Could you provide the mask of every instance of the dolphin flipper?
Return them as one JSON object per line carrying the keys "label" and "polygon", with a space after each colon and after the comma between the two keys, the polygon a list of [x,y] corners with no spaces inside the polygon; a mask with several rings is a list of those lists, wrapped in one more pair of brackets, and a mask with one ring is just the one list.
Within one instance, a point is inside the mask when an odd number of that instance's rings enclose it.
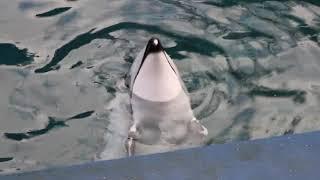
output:
{"label": "dolphin flipper", "polygon": [[192,130],[194,130],[198,133],[204,136],[207,136],[208,135],[208,131],[206,127],[201,124],[199,120],[194,117],[190,122],[190,126]]}
{"label": "dolphin flipper", "polygon": [[137,138],[137,129],[136,124],[133,124],[130,128],[129,130],[128,137],[125,143],[125,147],[127,152],[127,154],[129,157],[134,155],[135,151],[135,142]]}
{"label": "dolphin flipper", "polygon": [[132,137],[128,137],[125,143],[126,153],[127,151],[127,156],[130,157],[134,155],[135,151],[135,139]]}

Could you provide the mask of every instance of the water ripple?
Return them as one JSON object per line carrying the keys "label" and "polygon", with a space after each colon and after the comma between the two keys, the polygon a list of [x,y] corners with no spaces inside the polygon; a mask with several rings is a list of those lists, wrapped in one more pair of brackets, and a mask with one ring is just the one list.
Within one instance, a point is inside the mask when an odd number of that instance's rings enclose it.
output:
{"label": "water ripple", "polygon": [[65,12],[72,8],[73,7],[59,7],[61,8],[56,8],[46,12],[38,14],[36,14],[36,18],[37,17],[41,18],[54,16]]}

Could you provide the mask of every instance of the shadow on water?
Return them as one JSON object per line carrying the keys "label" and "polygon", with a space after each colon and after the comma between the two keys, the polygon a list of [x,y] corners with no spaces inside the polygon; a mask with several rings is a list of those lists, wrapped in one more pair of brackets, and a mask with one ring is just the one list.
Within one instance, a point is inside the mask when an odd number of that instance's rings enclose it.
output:
{"label": "shadow on water", "polygon": [[[233,119],[232,124],[227,127],[215,137],[208,140],[206,144],[209,145],[214,143],[216,144],[220,144],[228,142],[230,140],[230,136],[232,133],[234,137],[233,141],[249,140],[250,138],[250,133],[249,126],[250,122],[253,118],[255,114],[256,110],[252,108],[248,108],[244,110],[236,115]],[[238,132],[233,132],[235,128],[236,127],[240,127],[240,130],[236,131]]]}
{"label": "shadow on water", "polygon": [[293,33],[300,33],[305,36],[309,37],[309,39],[317,43],[319,43],[317,38],[319,30],[320,30],[319,28],[311,27],[307,24],[305,22],[303,19],[301,19],[298,17],[288,14],[283,14],[283,16],[293,21],[298,24],[299,24],[295,32]]}
{"label": "shadow on water", "polygon": [[[318,39],[317,36],[320,29],[319,28],[311,27],[302,19],[298,17],[293,15],[289,12],[291,8],[290,3],[295,2],[304,6],[305,3],[309,3],[318,6],[320,5],[320,1],[316,0],[296,1],[282,0],[284,1],[252,0],[214,0],[210,1],[205,1],[201,3],[209,5],[225,8],[237,5],[241,5],[245,6],[251,3],[260,3],[257,9],[258,12],[259,8],[262,12],[266,10],[276,14],[275,18],[271,18],[265,14],[255,13],[255,9],[251,11],[252,15],[256,16],[261,19],[270,22],[279,27],[286,29],[288,25],[292,29],[287,29],[289,34],[295,37],[297,33],[301,33],[303,37],[306,36],[311,40],[318,43]],[[228,34],[223,37],[225,39],[229,39],[233,40],[242,39],[248,37],[252,38],[259,37],[263,37],[272,38],[272,36],[258,31],[253,30],[252,28],[246,27],[251,30],[247,32],[232,32]],[[292,20],[299,25],[297,27],[293,27],[288,20]],[[278,6],[280,2],[285,10],[280,10]]]}
{"label": "shadow on water", "polygon": [[49,121],[45,128],[37,130],[33,130],[23,133],[4,133],[4,136],[8,139],[18,141],[20,141],[24,139],[29,139],[45,134],[54,129],[60,128],[63,127],[67,127],[69,126],[65,123],[68,121],[74,119],[80,119],[85,118],[90,116],[95,112],[93,111],[86,111],[88,112],[81,113],[71,117],[64,120],[57,120],[57,118],[48,116]]}
{"label": "shadow on water", "polygon": [[[172,38],[176,41],[177,45],[175,47],[167,49],[168,54],[174,58],[181,59],[185,56],[183,56],[178,54],[178,51],[182,50],[201,54],[211,56],[213,52],[224,54],[224,50],[211,42],[207,40],[196,37],[190,36],[185,36],[165,30],[157,26],[142,24],[131,22],[123,22],[105,28],[98,31],[94,32],[95,28],[85,33],[79,35],[72,40],[55,51],[54,56],[48,64],[41,68],[35,70],[35,73],[44,73],[50,71],[61,61],[73,50],[77,49],[87,44],[96,39],[109,39],[114,40],[115,38],[109,34],[113,32],[124,29],[127,30],[144,30],[151,33],[155,33],[167,36]],[[188,43],[190,42],[198,42],[196,43]]]}
{"label": "shadow on water", "polygon": [[54,16],[65,12],[69,10],[70,9],[72,8],[70,7],[59,7],[61,8],[56,8],[46,12],[38,14],[36,14],[36,18],[37,17],[41,18]]}
{"label": "shadow on water", "polygon": [[88,112],[84,112],[71,117],[66,120],[79,119],[86,118],[91,116],[95,111],[86,111]]}
{"label": "shadow on water", "polygon": [[78,62],[72,65],[69,69],[73,69],[78,67],[82,65],[84,63],[82,61],[78,61]]}
{"label": "shadow on water", "polygon": [[233,40],[242,39],[247,37],[254,38],[259,37],[263,37],[272,38],[272,37],[260,32],[256,31],[249,31],[247,32],[231,32],[224,36],[223,35],[223,39]]}
{"label": "shadow on water", "polygon": [[19,49],[16,45],[8,43],[0,43],[0,50],[1,54],[0,59],[0,65],[25,65],[29,64],[33,61],[34,55],[33,53],[29,53],[27,49]]}
{"label": "shadow on water", "polygon": [[46,127],[42,129],[36,130],[32,130],[25,133],[4,133],[4,136],[9,139],[11,140],[20,141],[24,139],[31,139],[31,138],[45,134],[51,130],[55,128],[64,127],[69,126],[65,124],[65,121],[55,120],[54,117],[48,117],[49,121]]}
{"label": "shadow on water", "polygon": [[[208,0],[210,1],[205,1],[202,3],[206,4],[221,7],[228,7],[237,5],[245,3],[258,3],[271,2],[268,0]],[[320,1],[316,0],[304,0],[304,2],[307,2],[316,5],[320,6]],[[290,0],[274,0],[276,1],[284,3],[284,2],[288,2]],[[297,0],[296,0],[296,2],[302,2]]]}
{"label": "shadow on water", "polygon": [[7,157],[1,158],[0,156],[0,163],[3,162],[5,162],[10,161],[14,159],[13,157]]}
{"label": "shadow on water", "polygon": [[306,99],[305,94],[306,96],[306,92],[301,90],[297,90],[279,89],[273,89],[268,87],[260,86],[253,86],[251,90],[247,94],[251,97],[260,96],[272,98],[272,97],[277,98],[281,97],[288,98],[292,98],[294,102],[300,104],[304,103]]}
{"label": "shadow on water", "polygon": [[288,129],[282,134],[284,135],[293,134],[295,130],[295,129],[299,124],[302,120],[302,117],[300,116],[295,116],[292,121],[290,125],[289,129]]}

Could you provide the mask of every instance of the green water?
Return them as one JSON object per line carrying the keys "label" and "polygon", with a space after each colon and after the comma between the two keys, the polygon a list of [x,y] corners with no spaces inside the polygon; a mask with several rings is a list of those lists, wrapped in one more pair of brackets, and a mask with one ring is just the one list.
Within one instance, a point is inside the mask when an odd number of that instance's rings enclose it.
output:
{"label": "green water", "polygon": [[155,36],[160,38],[167,52],[174,60],[188,89],[195,114],[209,130],[207,144],[225,143],[234,141],[254,139],[320,130],[319,109],[320,99],[320,4],[317,0],[295,1],[238,0],[143,0],[139,1],[117,0],[104,1],[96,0],[61,1],[43,0],[8,0],[0,2],[0,145],[0,173],[8,173],[32,170],[61,165],[76,164],[91,161],[124,157],[123,148],[123,141],[126,137],[130,118],[128,90],[124,83],[124,78],[137,54],[143,48],[150,37]]}

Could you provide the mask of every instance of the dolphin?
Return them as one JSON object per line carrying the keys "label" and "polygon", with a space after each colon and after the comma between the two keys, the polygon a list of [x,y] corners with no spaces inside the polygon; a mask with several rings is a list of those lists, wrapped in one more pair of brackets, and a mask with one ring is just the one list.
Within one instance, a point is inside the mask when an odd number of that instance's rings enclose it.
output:
{"label": "dolphin", "polygon": [[146,154],[158,152],[162,152],[195,146],[203,144],[204,138],[208,134],[208,130],[197,120],[193,113],[187,91],[181,78],[178,70],[173,61],[165,51],[158,38],[151,38],[144,49],[137,56],[132,65],[126,82],[130,90],[130,103],[132,114],[132,122],[129,126],[128,135],[125,145],[128,156],[139,154]]}

